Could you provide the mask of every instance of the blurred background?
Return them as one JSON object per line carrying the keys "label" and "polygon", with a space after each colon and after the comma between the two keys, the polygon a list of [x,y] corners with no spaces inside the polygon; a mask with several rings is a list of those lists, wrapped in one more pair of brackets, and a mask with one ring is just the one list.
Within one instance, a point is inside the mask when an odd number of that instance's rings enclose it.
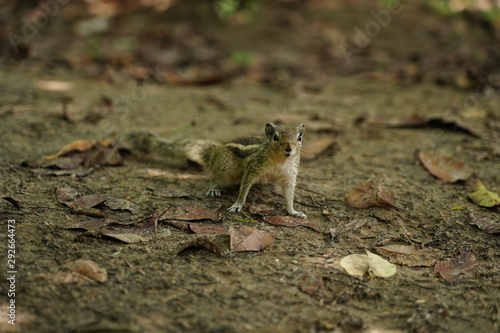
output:
{"label": "blurred background", "polygon": [[135,1],[101,0],[74,1],[66,0],[24,1],[3,1],[0,7],[0,28],[4,37],[0,46],[3,63],[7,69],[23,66],[31,71],[52,71],[67,70],[111,84],[132,80],[153,80],[167,84],[202,85],[218,84],[235,80],[249,80],[279,88],[288,88],[298,81],[320,82],[346,76],[364,75],[373,80],[387,80],[408,84],[427,82],[464,89],[476,89],[479,78],[489,81],[488,88],[499,87],[500,37],[500,0],[451,0],[429,1],[393,0],[348,0],[338,1],[316,0],[147,0]]}

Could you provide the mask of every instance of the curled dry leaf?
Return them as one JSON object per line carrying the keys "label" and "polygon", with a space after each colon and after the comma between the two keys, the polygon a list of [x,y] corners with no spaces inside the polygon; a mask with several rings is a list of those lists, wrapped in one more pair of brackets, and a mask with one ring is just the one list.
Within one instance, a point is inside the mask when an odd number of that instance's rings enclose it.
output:
{"label": "curled dry leaf", "polygon": [[9,202],[13,205],[19,210],[21,210],[20,206],[18,202],[18,201],[13,198],[9,196],[3,195],[5,194],[0,194],[0,198],[5,200]]}
{"label": "curled dry leaf", "polygon": [[266,247],[273,242],[273,236],[267,232],[263,231],[250,227],[245,227],[240,229],[234,228],[230,228],[229,232],[230,238],[230,250],[237,252],[260,251]]}
{"label": "curled dry leaf", "polygon": [[459,255],[455,257],[448,261],[437,262],[434,267],[434,274],[439,273],[448,283],[452,283],[456,280],[459,275],[464,274],[470,274],[476,272],[479,264],[475,256],[470,249],[463,249]]}
{"label": "curled dry leaf", "polygon": [[449,157],[441,155],[435,152],[427,151],[421,151],[419,154],[419,158],[422,163],[428,171],[432,175],[446,182],[456,182],[462,180],[466,180],[474,173],[473,169],[464,163],[460,161],[456,161]]}
{"label": "curled dry leaf", "polygon": [[366,254],[355,254],[349,255],[341,259],[340,266],[349,274],[355,276],[362,276],[368,272],[370,273],[370,275],[386,278],[391,276],[396,273],[396,266],[384,259],[379,256],[368,251],[366,251]]}
{"label": "curled dry leaf", "polygon": [[101,146],[106,147],[111,145],[113,141],[111,138],[106,140],[76,140],[65,146],[57,153],[54,155],[48,156],[44,159],[49,160],[54,159],[59,157],[68,155],[69,153],[78,152],[84,152],[88,151],[96,145],[100,145]]}
{"label": "curled dry leaf", "polygon": [[393,193],[388,190],[382,182],[378,181],[368,180],[362,184],[352,189],[348,192],[346,196],[346,200],[347,204],[353,207],[358,208],[380,207],[387,208],[391,208],[395,207],[395,197]]}
{"label": "curled dry leaf", "polygon": [[497,194],[486,189],[486,188],[481,181],[477,181],[476,186],[476,190],[468,195],[468,198],[473,202],[479,206],[486,207],[492,207],[500,205],[500,198]]}

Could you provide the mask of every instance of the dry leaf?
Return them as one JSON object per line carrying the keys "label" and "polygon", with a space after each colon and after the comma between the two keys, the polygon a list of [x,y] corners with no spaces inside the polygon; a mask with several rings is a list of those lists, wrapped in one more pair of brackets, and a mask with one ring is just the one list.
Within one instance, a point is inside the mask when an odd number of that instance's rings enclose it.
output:
{"label": "dry leaf", "polygon": [[44,159],[49,160],[54,159],[58,157],[65,156],[73,152],[85,152],[89,150],[98,144],[104,147],[111,145],[113,141],[111,138],[106,140],[78,140],[74,141],[62,148],[59,152],[54,155],[48,156]]}
{"label": "dry leaf", "polygon": [[405,265],[410,267],[421,266],[430,266],[434,264],[437,260],[438,253],[436,251],[429,249],[420,249],[413,245],[387,245],[376,249],[378,253],[390,258],[392,263],[393,262],[401,265]]}
{"label": "dry leaf", "polygon": [[136,222],[132,225],[122,225],[114,223],[110,224],[105,227],[100,229],[101,234],[109,237],[117,239],[125,243],[131,244],[132,243],[145,242],[151,240],[154,236],[158,221],[159,216],[154,216],[144,219],[140,220]]}
{"label": "dry leaf", "polygon": [[5,194],[0,194],[0,198],[5,200],[9,202],[13,205],[19,210],[21,210],[20,206],[17,200],[16,200],[9,196],[3,195]]}
{"label": "dry leaf", "polygon": [[366,251],[367,256],[368,260],[369,271],[372,275],[381,277],[386,278],[391,276],[396,273],[396,266],[379,256],[368,251]]}
{"label": "dry leaf", "polygon": [[422,163],[428,171],[428,172],[436,177],[441,179],[446,182],[455,182],[461,180],[466,180],[474,173],[473,169],[464,163],[460,161],[456,161],[449,157],[441,155],[435,152],[427,151],[421,151],[419,154],[419,158]]}
{"label": "dry leaf", "polygon": [[395,197],[392,192],[386,189],[384,184],[379,181],[368,180],[362,184],[352,189],[347,193],[346,198],[346,202],[351,206],[357,208],[382,207],[387,208],[391,208],[395,207]]}
{"label": "dry leaf", "polygon": [[106,269],[100,266],[93,261],[89,260],[80,259],[66,264],[69,269],[73,270],[75,273],[91,278],[91,279],[102,283],[106,282],[108,278],[108,274]]}
{"label": "dry leaf", "polygon": [[126,210],[133,214],[137,214],[139,210],[139,206],[128,200],[108,197],[105,200],[104,204],[109,208],[112,210]]}
{"label": "dry leaf", "polygon": [[479,206],[486,207],[492,207],[500,205],[500,197],[495,193],[487,190],[481,181],[477,181],[476,187],[476,191],[469,194],[468,197],[470,199]]}
{"label": "dry leaf", "polygon": [[90,208],[98,205],[106,201],[102,195],[91,195],[83,196],[78,198],[79,194],[76,190],[70,187],[57,187],[55,192],[59,203],[61,203],[71,208],[76,207]]}
{"label": "dry leaf", "polygon": [[235,252],[256,251],[260,251],[273,242],[273,236],[266,232],[250,227],[245,227],[240,229],[230,228],[229,232],[230,238],[230,249]]}
{"label": "dry leaf", "polygon": [[434,273],[439,273],[448,283],[453,283],[459,275],[469,273],[474,273],[478,268],[479,264],[471,250],[467,249],[463,249],[459,255],[455,257],[448,261],[439,262],[435,264],[434,269]]}
{"label": "dry leaf", "polygon": [[367,273],[369,268],[368,263],[368,259],[366,254],[351,254],[341,259],[340,265],[349,275],[356,276],[362,276]]}
{"label": "dry leaf", "polygon": [[478,217],[471,213],[470,212],[469,219],[469,224],[475,225],[481,229],[481,230],[486,232],[489,233],[500,233],[500,220],[488,217],[482,217],[480,216]]}
{"label": "dry leaf", "polygon": [[366,250],[366,254],[355,254],[349,255],[341,259],[340,266],[349,274],[355,276],[362,276],[369,271],[370,275],[377,276],[385,278],[392,276],[396,273],[396,266],[384,259],[379,256],[372,253]]}
{"label": "dry leaf", "polygon": [[107,281],[108,275],[107,270],[94,262],[94,261],[82,259],[78,259],[64,264],[62,268],[70,272],[60,272],[53,274],[41,274],[40,277],[50,280],[57,283],[62,283],[66,284],[71,283],[88,283],[95,281],[103,283]]}
{"label": "dry leaf", "polygon": [[227,229],[222,225],[221,224],[201,223],[189,223],[189,228],[191,232],[196,233],[217,234],[223,234],[227,233]]}

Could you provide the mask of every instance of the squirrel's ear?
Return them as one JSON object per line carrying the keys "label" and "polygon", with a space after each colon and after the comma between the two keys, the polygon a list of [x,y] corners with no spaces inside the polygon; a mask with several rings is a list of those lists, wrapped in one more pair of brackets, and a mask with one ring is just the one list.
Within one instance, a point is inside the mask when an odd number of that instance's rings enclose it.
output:
{"label": "squirrel's ear", "polygon": [[305,132],[305,124],[301,124],[297,126],[297,129],[301,135],[302,134]]}
{"label": "squirrel's ear", "polygon": [[265,133],[268,138],[270,138],[275,134],[276,130],[276,125],[275,125],[271,123],[266,123],[265,129]]}

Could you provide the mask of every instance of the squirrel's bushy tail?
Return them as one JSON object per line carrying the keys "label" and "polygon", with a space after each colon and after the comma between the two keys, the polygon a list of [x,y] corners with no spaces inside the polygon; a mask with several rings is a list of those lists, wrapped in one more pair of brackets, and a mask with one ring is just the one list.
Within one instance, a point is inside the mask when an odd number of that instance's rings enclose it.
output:
{"label": "squirrel's bushy tail", "polygon": [[195,163],[203,167],[207,167],[212,155],[220,145],[219,143],[206,140],[199,140],[179,138],[167,138],[161,137],[148,130],[142,129],[130,132],[123,136],[119,141],[120,146],[133,152],[137,152],[145,154],[149,154],[160,157],[178,164],[180,162],[184,163],[188,162]]}

